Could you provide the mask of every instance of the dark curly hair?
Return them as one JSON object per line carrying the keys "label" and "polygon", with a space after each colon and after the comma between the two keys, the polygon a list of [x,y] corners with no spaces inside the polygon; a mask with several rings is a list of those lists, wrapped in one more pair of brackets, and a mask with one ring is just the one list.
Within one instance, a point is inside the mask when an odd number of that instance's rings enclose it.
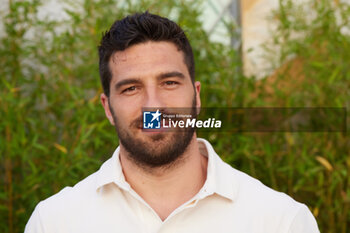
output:
{"label": "dark curly hair", "polygon": [[184,53],[184,61],[188,69],[193,84],[194,83],[195,73],[195,67],[192,49],[190,44],[183,30],[174,22],[166,18],[146,12],[142,13],[136,13],[114,22],[109,31],[105,32],[98,47],[99,57],[99,69],[102,86],[105,94],[109,97],[110,91],[110,83],[112,76],[109,66],[110,57],[117,51],[122,51],[136,44],[143,43],[149,41],[165,41],[173,43],[178,49]]}

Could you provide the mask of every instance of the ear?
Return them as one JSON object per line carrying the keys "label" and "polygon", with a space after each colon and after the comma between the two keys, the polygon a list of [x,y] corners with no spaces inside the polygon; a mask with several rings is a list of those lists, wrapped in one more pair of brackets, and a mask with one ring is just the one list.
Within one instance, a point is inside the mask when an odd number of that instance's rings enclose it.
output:
{"label": "ear", "polygon": [[196,99],[197,116],[200,112],[200,110],[201,104],[200,95],[201,83],[198,81],[197,81],[194,83]]}
{"label": "ear", "polygon": [[103,92],[100,96],[101,103],[105,111],[105,114],[108,119],[112,125],[116,125],[115,124],[110,108],[108,98]]}

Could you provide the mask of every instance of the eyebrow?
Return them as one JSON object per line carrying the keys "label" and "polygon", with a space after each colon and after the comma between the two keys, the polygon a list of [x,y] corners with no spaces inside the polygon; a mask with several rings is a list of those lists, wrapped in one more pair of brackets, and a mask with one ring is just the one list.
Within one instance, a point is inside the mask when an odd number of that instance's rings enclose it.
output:
{"label": "eyebrow", "polygon": [[141,82],[141,80],[137,78],[129,78],[131,79],[126,79],[122,80],[115,84],[115,89],[117,90],[121,88],[122,86],[130,84],[137,84],[135,83],[140,84]]}
{"label": "eyebrow", "polygon": [[185,75],[180,72],[176,71],[171,72],[162,73],[156,77],[158,78],[156,79],[160,80],[165,79],[171,77],[177,77],[183,79],[185,79]]}
{"label": "eyebrow", "polygon": [[[115,89],[117,90],[121,88],[122,86],[130,84],[141,84],[142,82],[140,78],[130,78],[122,80],[115,84]],[[157,75],[157,79],[160,80],[161,80],[172,77],[177,77],[183,79],[185,79],[185,75],[180,72],[176,71],[171,71],[173,72],[160,73],[162,74]]]}

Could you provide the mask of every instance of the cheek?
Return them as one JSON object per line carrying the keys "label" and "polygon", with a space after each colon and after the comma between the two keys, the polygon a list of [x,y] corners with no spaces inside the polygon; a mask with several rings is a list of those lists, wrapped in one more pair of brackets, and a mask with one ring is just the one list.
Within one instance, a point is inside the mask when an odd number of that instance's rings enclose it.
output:
{"label": "cheek", "polygon": [[137,107],[139,106],[133,101],[126,101],[128,102],[122,101],[115,101],[115,102],[113,105],[114,113],[118,120],[118,123],[125,124],[127,125],[141,115],[141,107]]}
{"label": "cheek", "polygon": [[195,95],[195,92],[193,86],[185,88],[181,89],[177,90],[179,91],[170,92],[172,93],[168,93],[162,98],[167,99],[167,101],[169,106],[182,108],[183,107],[191,107],[193,102],[193,99]]}

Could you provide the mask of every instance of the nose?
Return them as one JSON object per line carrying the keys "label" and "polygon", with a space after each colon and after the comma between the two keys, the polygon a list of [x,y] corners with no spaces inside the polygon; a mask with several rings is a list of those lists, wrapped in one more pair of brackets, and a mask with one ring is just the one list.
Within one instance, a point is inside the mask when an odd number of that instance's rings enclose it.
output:
{"label": "nose", "polygon": [[152,87],[147,88],[145,92],[143,104],[144,109],[145,108],[161,108],[165,107],[164,104],[164,97],[161,96],[159,90],[154,86],[150,86]]}

